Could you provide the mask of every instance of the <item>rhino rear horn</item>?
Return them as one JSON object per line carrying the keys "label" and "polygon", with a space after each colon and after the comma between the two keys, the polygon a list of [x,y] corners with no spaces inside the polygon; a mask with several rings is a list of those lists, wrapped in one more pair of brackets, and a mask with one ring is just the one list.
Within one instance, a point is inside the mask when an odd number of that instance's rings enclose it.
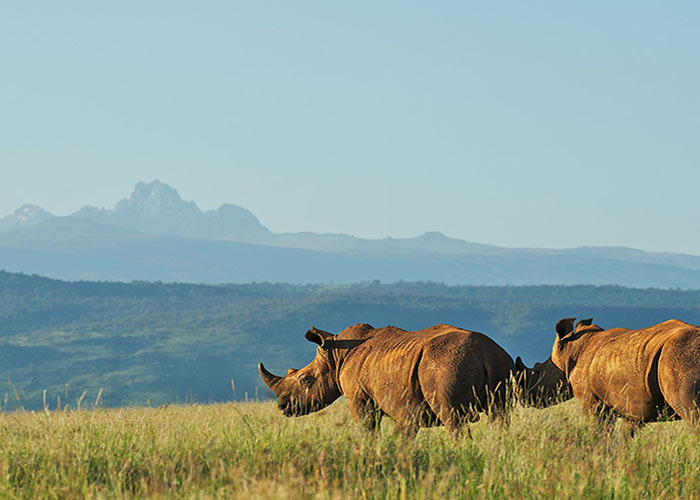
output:
{"label": "rhino rear horn", "polygon": [[555,329],[557,334],[559,338],[561,338],[570,333],[574,330],[574,323],[576,319],[575,317],[573,318],[565,318],[559,321],[556,325]]}
{"label": "rhino rear horn", "polygon": [[526,366],[523,362],[520,356],[517,356],[516,360],[515,361],[515,367],[516,371],[521,372],[527,370]]}
{"label": "rhino rear horn", "polygon": [[588,318],[584,319],[580,319],[576,325],[576,329],[577,331],[581,328],[585,326],[589,326],[593,323],[593,318]]}
{"label": "rhino rear horn", "polygon": [[274,386],[283,378],[273,374],[267,370],[261,361],[258,365],[259,372],[263,380],[268,387],[274,391]]}

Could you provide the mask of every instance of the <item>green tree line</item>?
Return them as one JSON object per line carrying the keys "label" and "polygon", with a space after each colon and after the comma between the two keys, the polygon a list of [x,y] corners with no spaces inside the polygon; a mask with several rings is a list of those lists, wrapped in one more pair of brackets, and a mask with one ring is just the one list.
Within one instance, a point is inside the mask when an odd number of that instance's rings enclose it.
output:
{"label": "green tree line", "polygon": [[0,271],[0,403],[4,409],[39,408],[46,402],[52,407],[67,404],[74,406],[80,397],[110,405],[157,405],[170,401],[220,401],[270,396],[255,370],[259,360],[278,374],[310,362],[315,348],[302,338],[311,325],[336,333],[353,323],[366,322],[378,327],[390,324],[413,331],[438,323],[448,323],[489,334],[514,356],[521,355],[528,364],[547,357],[552,346],[554,324],[563,316],[593,317],[604,327],[624,326],[632,328],[650,325],[673,317],[695,324],[700,323],[700,290],[633,289],[616,286],[450,286],[432,282],[383,284],[375,281],[350,285],[262,283],[209,286],[185,283],[60,281],[38,276]]}

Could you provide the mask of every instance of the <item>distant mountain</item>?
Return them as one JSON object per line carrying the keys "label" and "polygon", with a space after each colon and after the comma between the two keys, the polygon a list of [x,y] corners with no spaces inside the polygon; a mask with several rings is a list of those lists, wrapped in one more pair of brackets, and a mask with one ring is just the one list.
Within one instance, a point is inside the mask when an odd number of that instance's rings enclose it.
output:
{"label": "distant mountain", "polygon": [[139,182],[128,199],[120,200],[112,210],[87,206],[68,217],[56,217],[36,206],[26,205],[0,221],[0,269],[33,273],[69,280],[152,280],[209,283],[283,282],[296,283],[347,283],[378,280],[383,282],[410,281],[432,281],[450,284],[499,285],[582,284],[669,288],[700,288],[700,256],[665,253],[650,253],[628,248],[608,247],[587,247],[563,250],[501,247],[468,242],[432,232],[413,238],[364,239],[342,234],[289,233],[277,234],[270,232],[246,208],[225,204],[215,211],[202,212],[194,202],[184,201],[174,189],[157,180],[147,184]]}
{"label": "distant mountain", "polygon": [[17,227],[27,226],[46,221],[54,217],[54,215],[38,206],[29,204],[24,204],[12,214],[0,219],[0,231]]}
{"label": "distant mountain", "polygon": [[452,254],[421,252],[388,253],[378,252],[334,252],[249,244],[240,242],[147,234],[74,217],[57,217],[32,226],[18,227],[0,232],[0,269],[33,273],[69,280],[152,281],[210,283],[286,282],[291,283],[349,283],[379,280],[385,283],[401,281],[435,281],[452,285],[611,284],[643,288],[700,288],[700,258],[642,253],[633,259],[625,259],[577,250],[514,250],[488,254]]}
{"label": "distant mountain", "polygon": [[453,255],[464,254],[494,254],[506,252],[512,250],[496,246],[469,242],[462,240],[450,238],[438,232],[429,232],[414,238],[398,238],[370,239],[360,238],[343,234],[320,234],[308,232],[298,233],[255,233],[237,235],[232,239],[236,241],[255,244],[332,252],[398,254],[449,254]]}
{"label": "distant mountain", "polygon": [[87,205],[75,213],[71,217],[90,220],[111,225],[140,231],[145,233],[221,239],[247,233],[267,233],[268,231],[253,214],[240,206],[225,204],[214,210],[202,212],[193,201],[184,201],[175,189],[155,179],[150,185],[139,181],[129,198],[119,201],[112,210]]}

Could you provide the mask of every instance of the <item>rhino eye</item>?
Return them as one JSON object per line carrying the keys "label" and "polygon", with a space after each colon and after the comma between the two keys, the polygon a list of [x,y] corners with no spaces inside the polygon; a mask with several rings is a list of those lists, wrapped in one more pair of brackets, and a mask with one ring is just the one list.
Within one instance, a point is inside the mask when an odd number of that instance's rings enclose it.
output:
{"label": "rhino eye", "polygon": [[300,384],[305,387],[307,388],[311,387],[314,383],[316,379],[312,376],[308,375],[302,375],[299,379]]}

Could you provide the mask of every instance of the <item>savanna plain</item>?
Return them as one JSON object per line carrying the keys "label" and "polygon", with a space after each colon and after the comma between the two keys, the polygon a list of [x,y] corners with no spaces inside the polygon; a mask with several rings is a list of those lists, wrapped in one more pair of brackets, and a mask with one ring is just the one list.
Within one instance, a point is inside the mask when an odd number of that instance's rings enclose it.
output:
{"label": "savanna plain", "polygon": [[451,436],[441,427],[421,429],[415,437],[403,436],[386,417],[376,435],[361,430],[351,419],[344,399],[321,411],[301,418],[283,418],[273,402],[257,402],[77,410],[14,411],[0,415],[0,498],[295,498],[631,498],[700,498],[700,433],[679,421],[652,423],[631,434],[623,432],[619,422],[610,429],[583,415],[576,399],[545,409],[525,408],[513,402],[507,423],[480,421],[470,425],[470,435]]}

